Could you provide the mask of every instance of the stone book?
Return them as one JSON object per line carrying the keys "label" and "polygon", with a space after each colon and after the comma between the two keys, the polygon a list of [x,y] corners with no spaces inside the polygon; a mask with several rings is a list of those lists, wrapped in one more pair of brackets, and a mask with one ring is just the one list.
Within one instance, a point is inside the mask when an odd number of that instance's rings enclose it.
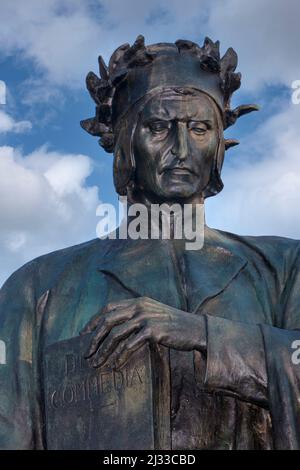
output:
{"label": "stone book", "polygon": [[89,366],[84,354],[91,342],[91,333],[55,343],[47,347],[44,356],[44,384],[47,449],[82,449],[107,450],[170,449],[170,383],[169,350],[161,346],[145,345],[135,352],[124,366],[118,370],[106,365],[96,369]]}

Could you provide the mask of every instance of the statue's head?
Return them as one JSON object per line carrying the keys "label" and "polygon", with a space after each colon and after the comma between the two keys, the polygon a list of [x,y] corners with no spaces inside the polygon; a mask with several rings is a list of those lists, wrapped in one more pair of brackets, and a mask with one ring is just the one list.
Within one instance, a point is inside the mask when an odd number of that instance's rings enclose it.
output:
{"label": "statue's head", "polygon": [[242,115],[257,109],[256,105],[243,105],[233,110],[229,109],[232,93],[240,87],[241,75],[235,72],[237,64],[237,55],[231,47],[220,60],[219,43],[206,38],[202,48],[191,41],[179,40],[175,44],[163,43],[145,46],[143,37],[139,36],[133,46],[126,44],[119,47],[113,54],[107,67],[99,56],[100,79],[91,71],[87,76],[87,87],[96,104],[96,116],[81,122],[82,127],[91,134],[100,137],[99,143],[107,152],[114,153],[114,181],[117,192],[136,201],[145,198],[151,202],[178,201],[190,201],[197,197],[204,198],[217,194],[223,187],[221,173],[225,150],[239,142],[224,139],[223,130],[233,124]]}

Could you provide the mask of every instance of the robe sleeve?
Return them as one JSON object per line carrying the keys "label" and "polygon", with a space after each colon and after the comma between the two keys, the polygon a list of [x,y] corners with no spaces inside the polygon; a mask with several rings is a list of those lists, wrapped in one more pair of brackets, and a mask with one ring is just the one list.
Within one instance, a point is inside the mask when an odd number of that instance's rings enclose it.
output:
{"label": "robe sleeve", "polygon": [[260,326],[234,321],[228,319],[206,315],[207,345],[206,370],[204,384],[207,388],[240,398],[240,399],[251,402],[263,407],[268,407],[267,388],[267,373],[263,337]]}
{"label": "robe sleeve", "polygon": [[0,449],[32,449],[41,447],[37,422],[37,371],[35,367],[37,350],[36,344],[34,278],[35,265],[33,261],[12,275],[0,290]]}
{"label": "robe sleeve", "polygon": [[293,265],[289,271],[280,301],[282,314],[280,328],[262,325],[262,330],[264,338],[266,360],[268,376],[268,393],[273,426],[274,444],[275,448],[280,449],[300,449],[300,364],[298,360],[300,356],[294,348],[300,345],[300,245]]}
{"label": "robe sleeve", "polygon": [[205,386],[210,389],[222,391],[227,394],[236,396],[243,400],[252,402],[269,409],[272,421],[272,429],[274,449],[300,449],[300,365],[295,347],[300,348],[300,252],[298,247],[292,263],[289,263],[285,284],[278,301],[278,309],[280,313],[278,320],[278,325],[274,326],[264,324],[254,325],[206,315],[207,327],[207,352]]}

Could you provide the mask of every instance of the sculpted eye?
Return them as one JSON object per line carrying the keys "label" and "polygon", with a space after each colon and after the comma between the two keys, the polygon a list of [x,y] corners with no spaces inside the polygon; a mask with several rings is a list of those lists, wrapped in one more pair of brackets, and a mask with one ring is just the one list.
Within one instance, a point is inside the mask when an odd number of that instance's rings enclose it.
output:
{"label": "sculpted eye", "polygon": [[169,130],[170,126],[169,122],[167,121],[154,121],[149,123],[149,127],[152,133],[156,134],[160,134],[165,132]]}
{"label": "sculpted eye", "polygon": [[205,129],[197,127],[193,127],[191,130],[195,133],[199,135],[202,135],[206,133],[207,129]]}
{"label": "sculpted eye", "polygon": [[188,127],[190,131],[191,131],[197,135],[203,135],[207,132],[208,128],[208,127],[205,123],[199,122],[190,122]]}

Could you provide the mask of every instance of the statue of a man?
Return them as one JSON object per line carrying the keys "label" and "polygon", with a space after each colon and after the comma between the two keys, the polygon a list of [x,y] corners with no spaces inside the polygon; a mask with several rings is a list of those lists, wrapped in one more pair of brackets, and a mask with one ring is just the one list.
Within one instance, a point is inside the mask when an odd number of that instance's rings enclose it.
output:
{"label": "statue of a man", "polygon": [[[111,433],[111,449],[120,448],[121,434],[111,431],[110,418],[122,420],[135,410],[144,390],[123,401],[122,410],[115,401],[103,404],[101,412],[90,406],[90,421],[101,416],[100,425],[86,428],[85,416],[78,411],[82,403],[91,402],[91,389],[86,390],[86,382],[64,382],[64,388],[58,388],[68,375],[79,370],[77,377],[88,367],[98,371],[111,365],[114,372],[112,389],[107,392],[117,400],[121,393],[118,371],[135,360],[139,350],[150,348],[152,356],[152,396],[159,402],[154,429],[160,428],[154,448],[191,449],[300,449],[300,366],[294,352],[300,342],[300,241],[276,237],[243,237],[205,227],[203,248],[196,250],[185,250],[185,239],[98,239],[43,256],[27,264],[9,278],[0,293],[0,339],[5,348],[5,356],[0,367],[0,447],[5,449],[60,448],[103,448],[103,443],[93,441],[93,435],[101,425],[103,440]],[[224,139],[222,132],[240,116],[255,109],[255,105],[246,105],[230,110],[230,96],[240,85],[241,74],[235,73],[238,58],[232,48],[220,60],[219,45],[206,38],[203,47],[186,40],[145,46],[143,37],[139,36],[133,46],[123,45],[114,52],[108,66],[99,58],[101,79],[91,72],[87,77],[87,86],[96,104],[96,117],[82,122],[82,126],[91,134],[99,136],[101,145],[114,155],[114,181],[118,195],[127,196],[129,204],[142,203],[150,210],[151,204],[203,204],[205,198],[215,195],[222,190],[221,172],[225,150],[238,142]],[[126,423],[130,449],[148,427],[142,422],[138,432],[133,430],[135,423],[132,415]],[[67,347],[76,343],[88,346],[82,353],[85,357],[78,365]],[[64,376],[52,365],[64,354],[66,359]],[[50,384],[58,377],[56,386],[50,391],[47,376]],[[127,378],[127,387],[133,386],[133,378]],[[105,393],[105,384],[102,380],[100,395]],[[54,362],[44,360],[51,352]],[[143,378],[138,374],[138,385],[143,384]]]}

